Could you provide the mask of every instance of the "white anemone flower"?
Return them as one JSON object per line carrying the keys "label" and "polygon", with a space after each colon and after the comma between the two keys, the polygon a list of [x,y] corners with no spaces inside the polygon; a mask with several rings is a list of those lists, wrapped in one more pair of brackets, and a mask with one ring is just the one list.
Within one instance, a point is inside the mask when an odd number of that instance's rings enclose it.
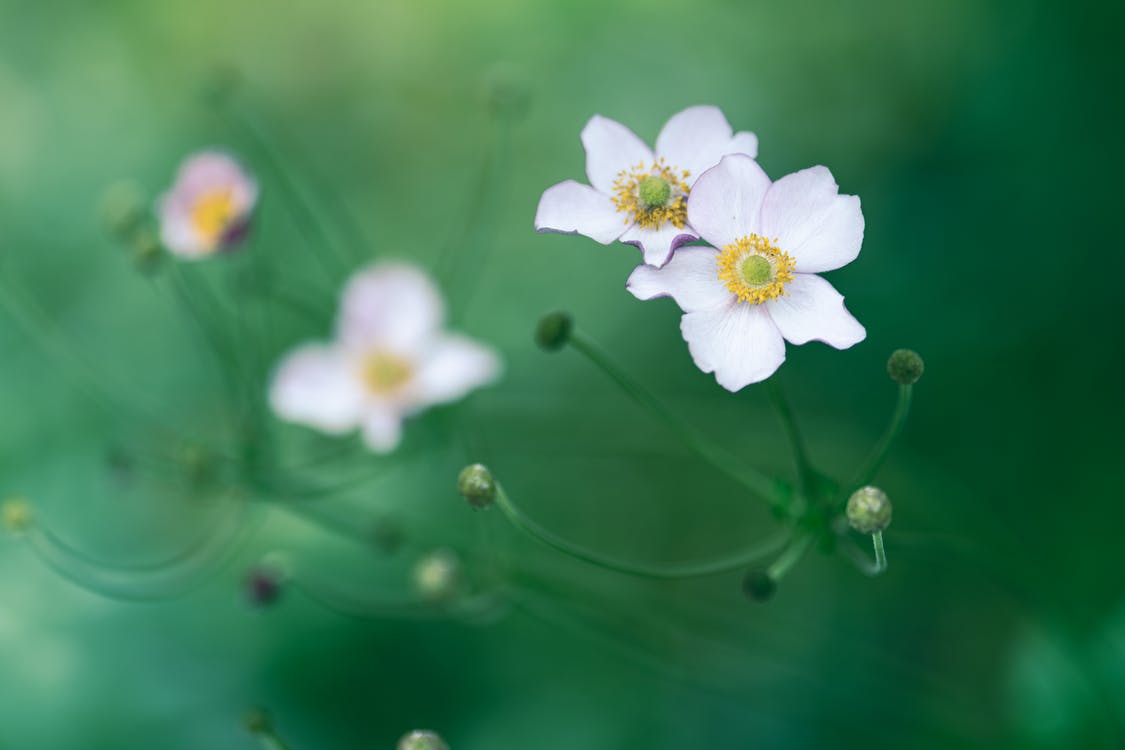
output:
{"label": "white anemone flower", "polygon": [[687,199],[698,176],[727,154],[740,153],[753,157],[757,156],[758,138],[751,132],[734,132],[721,111],[715,106],[695,106],[678,113],[667,122],[657,138],[655,152],[624,125],[596,114],[588,121],[580,136],[586,152],[586,168],[590,186],[570,180],[554,185],[542,194],[534,222],[537,231],[580,234],[607,245],[616,240],[641,248],[645,263],[662,267],[676,247],[699,238],[687,214]]}
{"label": "white anemone flower", "polygon": [[865,328],[844,308],[843,298],[830,283],[816,274],[845,266],[859,255],[865,224],[858,197],[838,194],[838,187],[828,168],[818,166],[788,175],[772,183],[758,164],[748,156],[731,155],[699,177],[688,202],[688,220],[713,247],[681,247],[661,270],[642,265],[633,271],[626,287],[641,300],[671,296],[684,312],[680,328],[696,365],[704,372],[714,373],[719,384],[732,392],[770,377],[785,360],[785,340],[799,345],[816,339],[842,350],[865,339]]}
{"label": "white anemone flower", "polygon": [[343,291],[334,343],[308,343],[293,350],[276,369],[270,393],[271,407],[280,418],[339,436],[360,429],[366,443],[374,452],[387,453],[399,445],[404,419],[434,405],[456,401],[473,390],[497,380],[501,370],[500,358],[492,349],[469,338],[443,330],[444,303],[435,285],[425,273],[410,264],[383,261],[353,275]]}
{"label": "white anemone flower", "polygon": [[257,183],[234,158],[220,151],[201,151],[190,156],[181,164],[173,186],[157,202],[157,211],[160,221],[162,242],[172,254],[188,260],[203,259],[218,251],[233,248],[245,237],[258,195]]}

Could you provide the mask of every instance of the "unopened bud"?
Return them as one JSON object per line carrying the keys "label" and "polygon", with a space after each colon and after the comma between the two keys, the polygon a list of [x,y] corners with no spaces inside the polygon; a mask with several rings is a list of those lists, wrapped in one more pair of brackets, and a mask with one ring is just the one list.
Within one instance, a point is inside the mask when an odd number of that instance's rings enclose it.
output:
{"label": "unopened bud", "polygon": [[492,475],[489,469],[480,463],[470,465],[463,469],[458,478],[458,492],[476,509],[483,509],[489,506],[494,501],[496,494],[496,486]]}
{"label": "unopened bud", "polygon": [[903,385],[912,385],[920,379],[924,371],[924,362],[918,353],[908,349],[898,349],[892,353],[887,362],[887,371],[892,380]]}
{"label": "unopened bud", "polygon": [[573,320],[567,312],[557,311],[543,316],[536,327],[535,339],[538,345],[546,351],[556,351],[562,348],[569,340],[573,327]]}
{"label": "unopened bud", "polygon": [[890,524],[892,517],[892,505],[887,495],[881,489],[871,486],[865,486],[855,491],[850,497],[847,504],[846,513],[849,522],[853,529],[861,533],[870,534],[882,531]]}
{"label": "unopened bud", "polygon": [[104,223],[110,232],[118,238],[125,239],[138,229],[146,217],[145,201],[139,187],[131,181],[122,181],[107,187],[101,198],[100,211]]}
{"label": "unopened bud", "polygon": [[531,97],[531,86],[525,74],[512,64],[501,64],[494,67],[488,74],[486,84],[488,105],[494,114],[514,122],[524,117],[530,109]]}
{"label": "unopened bud", "polygon": [[257,607],[267,607],[276,602],[281,596],[285,576],[282,572],[272,567],[260,566],[251,570],[244,581],[245,593],[250,603]]}
{"label": "unopened bud", "polygon": [[438,603],[447,601],[457,593],[461,582],[461,565],[457,555],[450,550],[442,549],[432,552],[419,560],[412,571],[413,584],[420,597],[429,602]]}
{"label": "unopened bud", "polygon": [[776,580],[765,570],[751,570],[743,580],[743,590],[747,597],[758,602],[765,602],[773,596],[777,588]]}
{"label": "unopened bud", "polygon": [[437,733],[427,730],[415,730],[403,736],[398,743],[397,750],[449,750],[448,745],[444,741]]}
{"label": "unopened bud", "polygon": [[5,500],[0,507],[0,523],[7,532],[17,534],[27,530],[32,525],[33,515],[30,505],[22,498],[15,497]]}

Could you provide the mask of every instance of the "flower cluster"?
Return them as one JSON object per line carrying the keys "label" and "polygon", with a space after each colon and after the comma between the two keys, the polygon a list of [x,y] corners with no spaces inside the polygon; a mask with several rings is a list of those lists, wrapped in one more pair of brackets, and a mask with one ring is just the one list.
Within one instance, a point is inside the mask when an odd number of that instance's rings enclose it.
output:
{"label": "flower cluster", "polygon": [[[798,345],[817,339],[841,350],[864,340],[865,330],[845,308],[841,294],[818,274],[842,267],[858,256],[865,226],[858,197],[840,194],[832,174],[824,166],[806,169],[772,182],[755,160],[758,140],[750,133],[734,134],[722,113],[714,107],[693,107],[672,117],[658,136],[655,156],[628,128],[599,116],[592,118],[582,133],[591,188],[569,180],[547,189],[541,198],[535,222],[540,231],[578,232],[606,244],[618,240],[641,247],[644,261],[630,276],[626,288],[641,301],[670,296],[684,312],[680,328],[695,364],[732,392],[771,376],[785,360],[785,341]],[[710,246],[687,245],[701,238]]]}

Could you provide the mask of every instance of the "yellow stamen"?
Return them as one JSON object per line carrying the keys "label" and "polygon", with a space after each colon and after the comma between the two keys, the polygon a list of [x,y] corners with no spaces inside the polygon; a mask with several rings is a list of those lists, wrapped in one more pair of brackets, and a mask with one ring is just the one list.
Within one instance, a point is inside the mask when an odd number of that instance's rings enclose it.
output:
{"label": "yellow stamen", "polygon": [[376,351],[367,356],[363,361],[362,370],[362,378],[365,384],[371,392],[377,395],[388,395],[401,389],[411,378],[413,374],[413,369],[410,363],[402,358],[384,351]]}
{"label": "yellow stamen", "polygon": [[618,211],[627,213],[626,224],[636,223],[643,228],[657,229],[669,222],[681,229],[686,221],[688,187],[685,181],[691,172],[666,165],[662,159],[658,159],[647,169],[643,161],[635,167],[620,172],[613,186],[615,194],[613,200]]}
{"label": "yellow stamen", "polygon": [[228,230],[235,217],[235,211],[233,191],[228,188],[218,188],[205,193],[197,200],[192,208],[191,216],[193,225],[197,232],[207,245],[217,246]]}
{"label": "yellow stamen", "polygon": [[738,297],[740,301],[758,304],[787,295],[784,286],[794,278],[792,270],[795,264],[794,259],[775,245],[776,239],[772,241],[756,234],[740,238],[735,243],[725,246],[718,259],[718,278],[726,283],[727,288]]}

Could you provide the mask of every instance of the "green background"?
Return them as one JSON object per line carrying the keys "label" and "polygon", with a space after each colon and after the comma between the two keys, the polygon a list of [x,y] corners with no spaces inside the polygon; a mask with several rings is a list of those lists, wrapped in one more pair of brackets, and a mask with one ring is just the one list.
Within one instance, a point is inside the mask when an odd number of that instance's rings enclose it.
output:
{"label": "green background", "polygon": [[[0,496],[25,496],[44,525],[86,555],[119,566],[146,567],[228,532],[233,469],[212,457],[261,449],[289,468],[341,446],[263,415],[260,402],[270,366],[292,344],[329,335],[339,281],[370,257],[406,257],[443,272],[458,328],[498,346],[508,365],[502,384],[410,423],[401,452],[379,460],[344,440],[342,458],[288,475],[344,489],[296,502],[280,490],[255,495],[232,561],[200,554],[167,569],[96,579],[88,564],[63,565],[88,584],[75,587],[17,538],[0,539],[0,748],[255,748],[240,719],[250,705],[268,706],[291,748],[387,748],[416,726],[437,728],[456,750],[524,748],[1115,748],[1125,743],[1125,557],[1121,550],[1122,336],[1120,5],[1111,3],[924,1],[521,3],[508,0],[393,2],[0,2],[0,245],[5,303],[0,322]],[[472,514],[452,491],[457,470],[471,459],[488,462],[527,511],[556,532],[621,558],[655,561],[716,556],[764,535],[773,524],[755,500],[707,468],[576,353],[543,354],[529,338],[540,313],[562,307],[680,415],[759,467],[790,472],[780,430],[759,386],[731,396],[691,365],[672,301],[637,302],[622,285],[639,256],[632,248],[533,232],[532,217],[543,188],[584,174],[578,131],[594,112],[620,120],[651,141],[670,114],[700,102],[720,105],[734,126],[760,135],[762,166],[775,177],[814,164],[828,164],[844,191],[862,196],[867,232],[860,259],[830,276],[869,335],[853,350],[790,346],[781,377],[821,468],[846,477],[880,434],[894,402],[884,359],[900,345],[920,350],[928,364],[905,435],[878,480],[896,502],[886,576],[867,580],[838,557],[810,554],[764,606],[744,599],[738,574],[672,584],[629,578],[573,562],[516,533],[497,512]],[[263,184],[262,210],[248,252],[190,268],[139,273],[100,216],[107,186],[129,179],[152,201],[189,151],[213,144],[239,153]],[[456,548],[474,586],[500,585],[510,605],[479,618],[397,617],[384,606],[409,596],[409,566],[428,549]],[[265,555],[283,556],[301,582],[271,608],[253,609],[242,594],[244,572]],[[217,359],[176,293],[182,288],[229,348]],[[224,89],[275,152],[213,105],[202,92]],[[284,188],[287,174],[330,230],[321,238]],[[374,550],[371,530],[392,524],[405,535],[399,551]],[[188,583],[196,587],[164,601],[122,602],[87,589],[151,599]],[[348,617],[314,599],[349,601],[371,617]]]}

